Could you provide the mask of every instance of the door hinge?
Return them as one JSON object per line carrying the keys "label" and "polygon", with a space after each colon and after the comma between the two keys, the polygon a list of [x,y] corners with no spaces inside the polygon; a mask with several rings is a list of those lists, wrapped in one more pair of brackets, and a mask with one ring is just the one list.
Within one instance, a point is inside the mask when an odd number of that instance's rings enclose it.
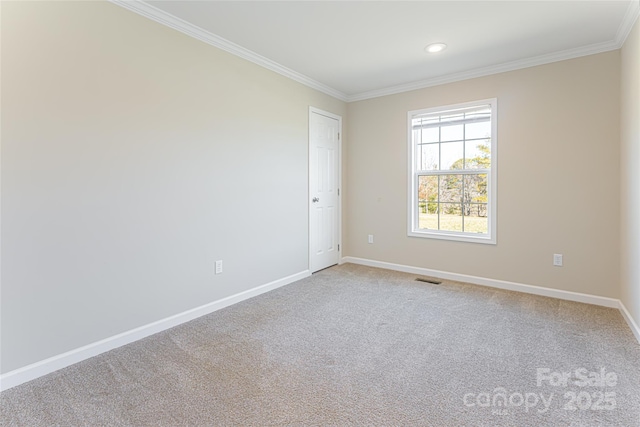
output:
{"label": "door hinge", "polygon": [[338,251],[340,251],[340,246],[338,243]]}
{"label": "door hinge", "polygon": [[340,194],[340,190],[338,187],[337,192],[338,197]]}
{"label": "door hinge", "polygon": [[340,140],[340,132],[338,132],[338,140]]}

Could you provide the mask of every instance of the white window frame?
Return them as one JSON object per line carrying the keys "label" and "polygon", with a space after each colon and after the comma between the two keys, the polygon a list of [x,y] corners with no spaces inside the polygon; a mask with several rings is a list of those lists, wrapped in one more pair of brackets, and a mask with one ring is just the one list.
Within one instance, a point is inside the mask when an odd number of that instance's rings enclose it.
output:
{"label": "white window frame", "polygon": [[[483,100],[411,111],[408,112],[407,126],[408,154],[408,236],[414,237],[438,239],[489,244],[496,244],[497,206],[497,162],[498,158],[497,141],[497,118],[498,114],[497,103],[497,98]],[[490,169],[487,174],[488,178],[487,200],[488,232],[484,234],[439,230],[420,229],[418,225],[419,215],[418,186],[419,176],[425,173],[416,171],[416,146],[413,138],[412,119],[416,116],[472,107],[491,105],[491,140],[490,144],[491,154],[491,162]],[[452,170],[455,174],[459,174],[462,170]],[[437,171],[442,175],[442,171]]]}

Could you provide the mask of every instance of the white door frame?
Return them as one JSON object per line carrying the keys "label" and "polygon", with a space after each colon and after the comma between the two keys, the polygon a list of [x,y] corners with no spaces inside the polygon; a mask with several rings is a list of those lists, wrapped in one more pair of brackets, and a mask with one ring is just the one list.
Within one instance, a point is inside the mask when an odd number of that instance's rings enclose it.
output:
{"label": "white door frame", "polygon": [[342,259],[342,193],[342,141],[343,139],[342,116],[337,115],[311,106],[309,108],[308,137],[308,225],[308,268],[311,272],[311,256],[312,252],[311,243],[311,205],[312,207],[311,192],[310,161],[311,145],[311,114],[317,114],[338,120],[338,130],[339,134],[338,141],[338,159],[337,163],[338,167],[338,200],[337,204],[338,210],[338,219],[337,223],[338,233],[338,264]]}

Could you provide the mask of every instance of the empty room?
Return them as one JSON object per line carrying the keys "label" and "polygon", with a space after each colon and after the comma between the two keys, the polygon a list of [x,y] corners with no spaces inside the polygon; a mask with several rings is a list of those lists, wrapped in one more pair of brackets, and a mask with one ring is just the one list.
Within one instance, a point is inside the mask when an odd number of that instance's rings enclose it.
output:
{"label": "empty room", "polygon": [[0,6],[0,426],[640,426],[640,1],[1,1]]}

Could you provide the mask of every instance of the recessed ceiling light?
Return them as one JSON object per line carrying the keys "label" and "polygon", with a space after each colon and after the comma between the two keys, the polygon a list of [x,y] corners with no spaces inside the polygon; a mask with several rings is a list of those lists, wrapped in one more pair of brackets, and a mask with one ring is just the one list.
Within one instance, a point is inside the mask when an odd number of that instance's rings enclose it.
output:
{"label": "recessed ceiling light", "polygon": [[443,43],[434,43],[425,47],[425,51],[429,53],[435,53],[439,52],[443,50],[447,47],[447,45]]}

